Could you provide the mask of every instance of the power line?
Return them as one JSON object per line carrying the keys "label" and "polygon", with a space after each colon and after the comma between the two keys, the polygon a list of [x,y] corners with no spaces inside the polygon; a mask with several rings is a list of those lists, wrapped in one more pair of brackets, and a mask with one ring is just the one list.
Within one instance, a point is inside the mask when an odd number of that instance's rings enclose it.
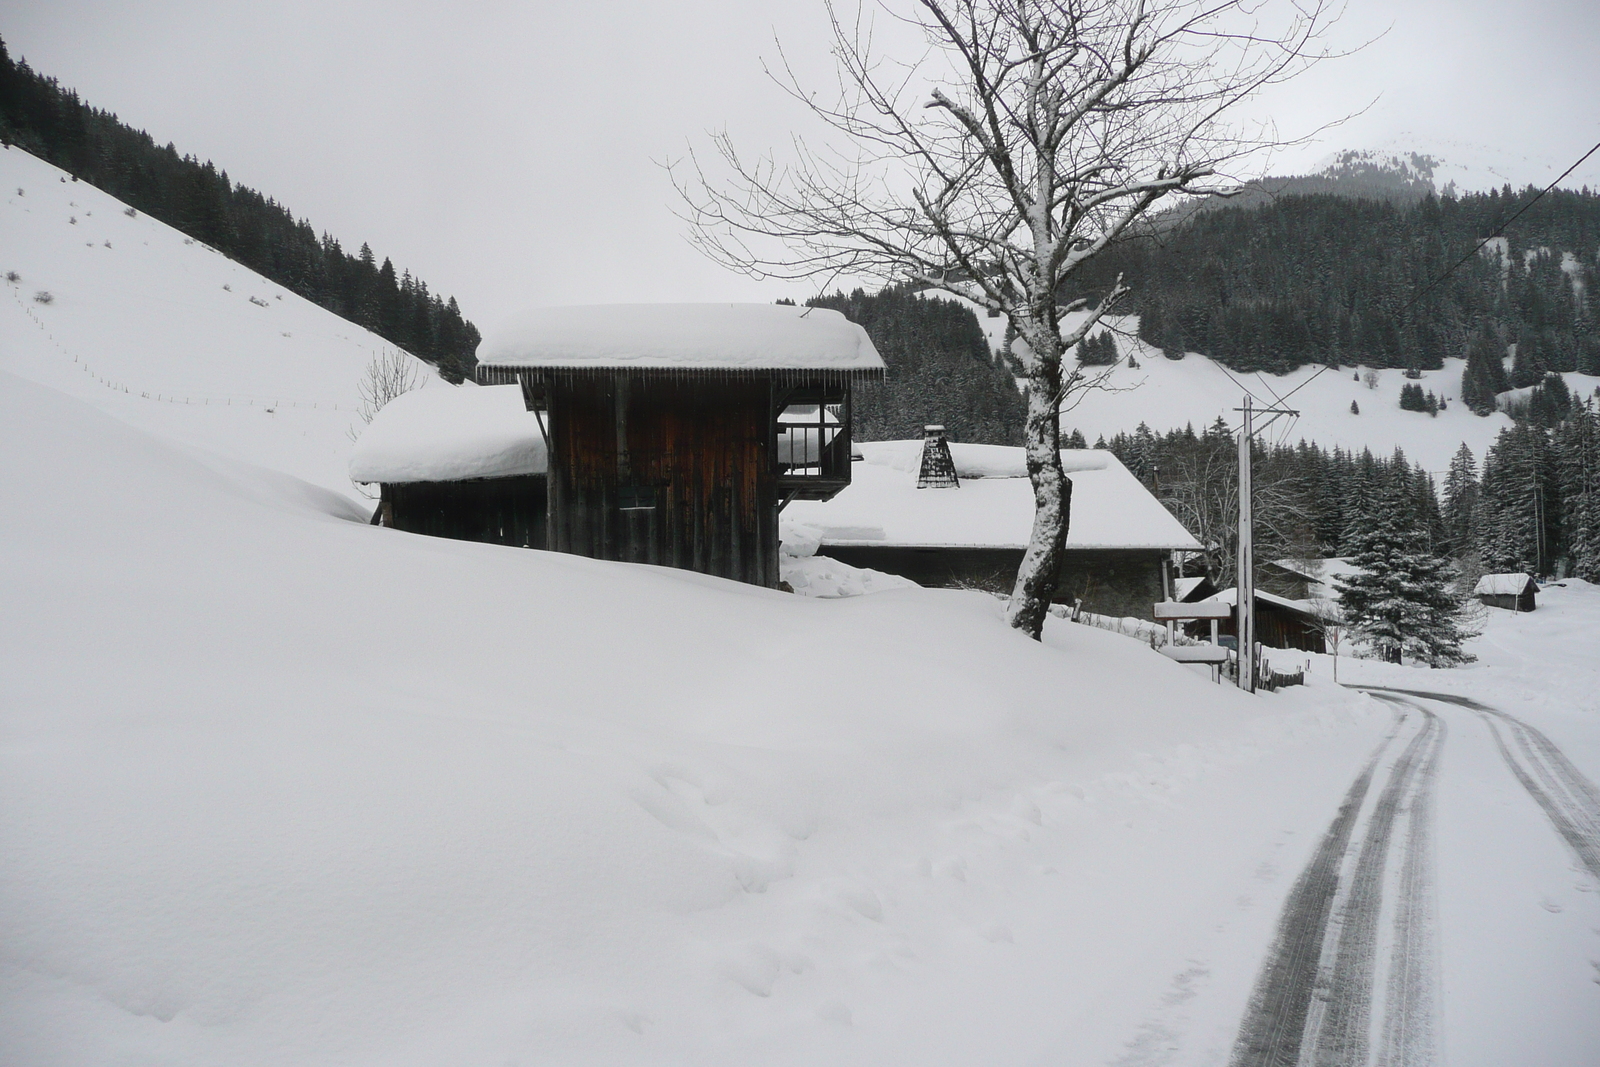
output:
{"label": "power line", "polygon": [[[1480,253],[1489,242],[1503,235],[1512,223],[1554,188],[1600,149],[1600,143],[1597,143],[1553,181],[1464,256],[1421,290],[1395,315],[1400,318],[1429,292],[1440,284],[1464,264]],[[1309,378],[1279,400],[1282,404],[1331,367],[1326,364]]]}
{"label": "power line", "polygon": [[1222,363],[1216,360],[1209,361],[1220,370],[1239,388],[1264,407],[1271,407],[1268,404],[1255,394],[1229,371]]}
{"label": "power line", "polygon": [[1468,253],[1418,293],[1397,313],[1397,317],[1402,316],[1424,296],[1447,278],[1457,269],[1476,255],[1491,241],[1503,235],[1507,228],[1590,157],[1600,150],[1600,143],[1597,143],[1565,171],[1529,201]]}

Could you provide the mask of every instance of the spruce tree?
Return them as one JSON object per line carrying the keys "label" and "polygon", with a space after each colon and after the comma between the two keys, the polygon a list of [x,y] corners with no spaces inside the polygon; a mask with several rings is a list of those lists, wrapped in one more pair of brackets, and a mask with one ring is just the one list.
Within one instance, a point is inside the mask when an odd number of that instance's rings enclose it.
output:
{"label": "spruce tree", "polygon": [[1470,448],[1463,442],[1450,462],[1445,482],[1442,515],[1445,533],[1445,547],[1458,561],[1477,555],[1479,490],[1475,458]]}
{"label": "spruce tree", "polygon": [[1483,520],[1481,545],[1484,568],[1491,572],[1526,572],[1537,576],[1547,573],[1548,552],[1557,512],[1553,507],[1552,466],[1548,441],[1543,431],[1523,421],[1502,432],[1485,457],[1482,485]]}
{"label": "spruce tree", "polygon": [[1361,569],[1347,578],[1336,579],[1343,616],[1353,634],[1370,645],[1381,659],[1397,664],[1406,658],[1435,667],[1451,666],[1472,660],[1460,647],[1466,635],[1461,622],[1463,599],[1452,590],[1453,567],[1427,548],[1425,522],[1397,475],[1396,484],[1385,487],[1368,519],[1350,530],[1351,562]]}
{"label": "spruce tree", "polygon": [[1482,329],[1469,343],[1461,388],[1461,400],[1477,415],[1489,415],[1495,410],[1496,394],[1508,388],[1503,362],[1503,348],[1493,334]]}
{"label": "spruce tree", "polygon": [[1592,399],[1577,407],[1569,420],[1558,433],[1555,446],[1565,521],[1566,549],[1569,573],[1586,581],[1600,583],[1600,410]]}

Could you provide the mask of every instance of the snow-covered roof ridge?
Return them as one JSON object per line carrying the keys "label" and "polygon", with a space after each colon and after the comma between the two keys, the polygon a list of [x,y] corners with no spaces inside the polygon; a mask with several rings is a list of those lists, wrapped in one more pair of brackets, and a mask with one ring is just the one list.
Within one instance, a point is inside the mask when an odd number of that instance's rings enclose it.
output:
{"label": "snow-covered roof ridge", "polygon": [[[1021,447],[957,444],[950,445],[962,486],[960,491],[918,490],[915,485],[923,441],[858,442],[864,461],[853,464],[852,483],[829,502],[795,501],[786,509],[786,517],[821,529],[824,545],[849,546],[1024,548],[1029,541],[1035,508],[1031,483],[1025,476]],[[1171,515],[1138,479],[1107,450],[1063,450],[1062,459],[1074,487],[1066,547],[1077,550],[1200,550],[1200,543]]]}
{"label": "snow-covered roof ridge", "polygon": [[886,367],[863,328],[838,312],[828,309],[769,304],[628,304],[538,308],[520,314],[491,333],[479,347],[479,365],[491,368],[540,368],[575,371],[618,369],[693,371],[813,370],[880,378]]}
{"label": "snow-covered roof ridge", "polygon": [[[1304,599],[1296,599],[1280,596],[1258,588],[1254,593],[1257,601],[1271,604],[1307,614],[1320,615],[1319,605],[1332,603],[1318,598]],[[1237,605],[1238,595],[1237,585],[1220,590],[1208,599],[1230,605]]]}
{"label": "snow-covered roof ridge", "polygon": [[375,416],[352,449],[348,468],[353,481],[364,483],[409,483],[512,476],[546,473],[547,449],[534,415],[528,412],[517,386],[451,387],[440,384],[408,392],[390,401]]}
{"label": "snow-covered roof ridge", "polygon": [[1473,595],[1519,595],[1533,580],[1529,574],[1521,572],[1486,574],[1480,578],[1473,591]]}

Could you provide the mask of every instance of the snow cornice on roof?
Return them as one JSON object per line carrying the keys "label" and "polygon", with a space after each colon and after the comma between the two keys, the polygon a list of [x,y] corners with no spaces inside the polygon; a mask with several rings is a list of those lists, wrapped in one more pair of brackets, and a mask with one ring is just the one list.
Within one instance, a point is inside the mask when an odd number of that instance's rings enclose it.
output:
{"label": "snow cornice on roof", "polygon": [[685,377],[759,377],[850,379],[882,379],[886,367],[863,328],[831,309],[759,304],[635,304],[539,308],[515,317],[485,339],[478,352],[481,379],[508,382],[521,370],[544,377],[612,375],[620,371],[650,376]]}
{"label": "snow cornice on roof", "polygon": [[546,448],[535,417],[527,412],[519,389],[500,387],[451,387],[439,382],[394,398],[377,413],[350,451],[349,474],[355,482],[400,484],[545,474],[547,466]]}

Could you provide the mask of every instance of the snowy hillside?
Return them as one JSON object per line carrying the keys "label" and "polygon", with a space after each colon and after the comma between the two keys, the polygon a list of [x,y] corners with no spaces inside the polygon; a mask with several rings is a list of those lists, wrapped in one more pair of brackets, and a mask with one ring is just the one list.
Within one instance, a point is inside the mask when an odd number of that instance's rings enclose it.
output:
{"label": "snowy hillside", "polygon": [[[1180,360],[1169,360],[1137,338],[1137,316],[1105,319],[1123,358],[1131,354],[1140,365],[1136,370],[1120,362],[1105,379],[1106,388],[1089,391],[1062,413],[1063,433],[1078,429],[1092,445],[1098,437],[1133,431],[1142,421],[1158,434],[1192,424],[1197,432],[1220,416],[1235,426],[1246,390],[1257,406],[1274,405],[1282,397],[1300,417],[1280,420],[1265,432],[1262,440],[1294,444],[1302,439],[1359,453],[1364,447],[1383,457],[1399,446],[1413,462],[1436,474],[1444,472],[1453,454],[1464,441],[1480,460],[1501,429],[1513,425],[1509,416],[1499,412],[1480,418],[1458,402],[1464,359],[1447,359],[1441,370],[1425,371],[1418,385],[1448,400],[1448,407],[1436,416],[1399,409],[1400,387],[1407,382],[1401,369],[1375,369],[1376,387],[1368,387],[1366,368],[1335,371],[1309,366],[1284,375],[1235,372],[1195,352]],[[973,309],[997,353],[1004,340],[1003,320],[987,318],[981,308],[943,293],[936,298],[958,301]],[[1600,387],[1600,377],[1569,373],[1563,375],[1575,397],[1589,397]]]}
{"label": "snowy hillside", "polygon": [[369,359],[391,346],[381,338],[322,309],[147,216],[130,214],[122,203],[13,146],[0,155],[0,368],[78,397],[132,425],[354,496],[345,468],[352,426],[358,425],[359,384]]}
{"label": "snowy hillside", "polygon": [[[1170,360],[1136,340],[1136,322],[1131,316],[1113,324],[1120,354],[1132,352],[1140,365],[1137,370],[1120,363],[1106,381],[1111,391],[1092,391],[1063,416],[1063,429],[1078,428],[1092,444],[1098,435],[1133,429],[1142,420],[1158,433],[1193,422],[1197,431],[1220,415],[1235,426],[1246,390],[1255,396],[1255,405],[1274,405],[1281,396],[1300,417],[1278,421],[1263,434],[1263,440],[1293,444],[1302,439],[1357,452],[1366,447],[1382,457],[1400,446],[1412,461],[1437,474],[1446,470],[1450,456],[1465,442],[1480,460],[1501,429],[1513,424],[1503,412],[1479,417],[1458,401],[1464,360],[1447,358],[1441,370],[1424,371],[1418,385],[1448,400],[1448,407],[1436,416],[1399,409],[1399,392],[1406,380],[1402,369],[1375,369],[1376,388],[1368,388],[1366,368],[1321,372],[1321,367],[1307,367],[1282,375],[1232,372],[1206,357],[1192,353],[1181,360]],[[1563,375],[1575,395],[1586,398],[1600,386],[1600,377],[1569,373]]]}
{"label": "snowy hillside", "polygon": [[[1376,145],[1332,153],[1313,170],[1312,175],[1335,175],[1362,168],[1390,171],[1404,178],[1430,184],[1438,194],[1452,188],[1458,193],[1490,191],[1509,184],[1517,192],[1530,185],[1542,188],[1556,179],[1571,161],[1527,157],[1492,145],[1428,137],[1405,131]],[[1576,180],[1568,187],[1577,188]]]}

